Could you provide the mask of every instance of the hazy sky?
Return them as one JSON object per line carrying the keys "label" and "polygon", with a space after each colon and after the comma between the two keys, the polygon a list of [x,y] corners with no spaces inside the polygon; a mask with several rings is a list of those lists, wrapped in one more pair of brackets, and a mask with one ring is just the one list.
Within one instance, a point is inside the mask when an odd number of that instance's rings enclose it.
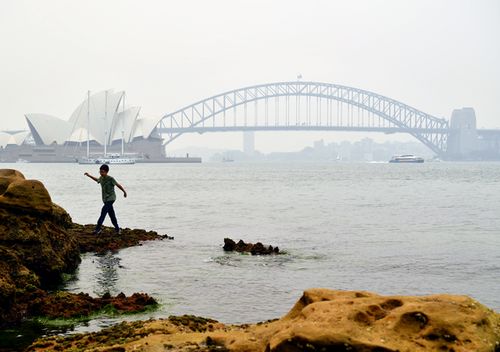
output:
{"label": "hazy sky", "polygon": [[[212,1],[201,0],[167,1],[137,0],[34,1],[2,0],[0,4],[0,130],[25,129],[24,113],[43,112],[67,119],[75,107],[85,98],[87,90],[95,91],[111,88],[126,90],[128,103],[142,106],[142,114],[159,116],[206,97],[228,90],[254,84],[296,79],[298,72],[307,80],[344,84],[369,90],[394,98],[436,116],[449,118],[452,109],[467,106],[475,107],[479,127],[500,128],[500,0],[434,0],[298,1],[294,0]],[[262,132],[257,134],[257,148],[263,151],[297,149],[321,137],[329,141],[361,137],[356,134],[321,133],[276,133]],[[190,145],[216,147],[241,148],[241,134],[184,135],[171,146],[175,149]],[[370,134],[375,140],[387,137]]]}

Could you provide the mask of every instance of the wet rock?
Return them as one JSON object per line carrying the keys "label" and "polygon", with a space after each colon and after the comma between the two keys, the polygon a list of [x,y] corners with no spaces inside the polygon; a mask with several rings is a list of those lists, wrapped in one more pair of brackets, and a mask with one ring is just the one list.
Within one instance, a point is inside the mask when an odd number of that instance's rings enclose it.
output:
{"label": "wet rock", "polygon": [[131,296],[127,297],[122,293],[113,298],[109,293],[99,297],[91,297],[89,294],[83,293],[76,294],[62,291],[51,293],[41,290],[36,290],[31,294],[25,295],[25,299],[29,301],[27,305],[28,315],[34,317],[40,316],[51,319],[62,318],[74,318],[85,317],[106,308],[116,310],[117,313],[126,313],[139,312],[157,304],[156,300],[148,295],[143,293],[135,293]]}
{"label": "wet rock", "polygon": [[96,225],[82,225],[73,223],[68,230],[77,240],[81,253],[89,252],[93,252],[101,254],[110,251],[114,252],[120,249],[141,245],[142,242],[147,241],[168,239],[173,241],[173,237],[166,235],[161,235],[154,231],[149,231],[138,229],[130,229],[128,228],[122,229],[120,234],[116,234],[114,228],[108,227],[103,227],[101,233],[97,235],[93,234]]}
{"label": "wet rock", "polygon": [[119,297],[95,298],[81,294],[77,295],[65,292],[48,293],[47,289],[52,289],[61,283],[63,274],[72,272],[80,265],[80,251],[97,251],[115,250],[126,247],[137,245],[142,241],[169,238],[153,232],[125,229],[120,237],[108,235],[109,229],[104,229],[102,238],[90,237],[91,229],[82,225],[74,224],[66,211],[52,202],[50,195],[42,183],[34,180],[26,180],[23,174],[18,171],[10,169],[0,169],[0,326],[9,326],[25,318],[38,315],[44,315],[54,318],[89,314],[109,304],[119,311],[127,311],[143,310],[145,306],[156,303],[151,297],[143,294],[135,294],[129,298],[123,295]]}
{"label": "wet rock", "polygon": [[18,298],[23,296],[25,292],[38,288],[45,288],[53,286],[61,282],[63,273],[67,273],[75,270],[80,262],[79,251],[77,241],[67,233],[67,228],[71,226],[71,218],[63,209],[53,203],[45,187],[38,181],[26,180],[22,174],[16,170],[2,169],[0,173],[0,325],[5,325],[23,318],[25,313],[17,304]]}
{"label": "wet rock", "polygon": [[237,243],[233,240],[229,238],[224,238],[224,244],[223,249],[226,251],[235,251],[243,253],[245,252],[254,255],[260,255],[279,254],[279,248],[271,246],[272,245],[267,246],[263,245],[260,241],[254,244],[250,243],[246,243],[242,240],[239,240]]}
{"label": "wet rock", "polygon": [[414,296],[383,296],[367,292],[312,289],[306,291],[287,315],[280,319],[256,324],[227,325],[208,319],[192,316],[171,317],[154,321],[124,323],[97,333],[77,335],[66,338],[53,337],[40,340],[30,347],[30,351],[51,351],[61,347],[103,350],[110,348],[122,348],[126,350],[155,351],[165,350],[186,351],[245,351],[249,352],[330,351],[395,352],[455,351],[496,352],[500,347],[500,315],[468,297],[448,295]]}

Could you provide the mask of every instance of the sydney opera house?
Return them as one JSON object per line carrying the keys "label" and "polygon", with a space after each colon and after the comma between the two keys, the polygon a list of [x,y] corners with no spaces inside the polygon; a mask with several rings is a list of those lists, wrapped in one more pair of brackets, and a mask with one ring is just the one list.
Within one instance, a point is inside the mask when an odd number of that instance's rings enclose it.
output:
{"label": "sydney opera house", "polygon": [[87,154],[87,142],[89,143],[91,156],[103,156],[105,148],[108,153],[121,153],[123,148],[124,154],[139,161],[161,162],[166,160],[161,137],[156,131],[156,126],[161,118],[148,118],[139,115],[141,107],[125,107],[125,92],[121,91],[106,90],[88,96],[75,110],[67,120],[46,114],[38,113],[30,113],[25,115],[29,131],[0,132],[0,161],[57,162],[73,162]]}

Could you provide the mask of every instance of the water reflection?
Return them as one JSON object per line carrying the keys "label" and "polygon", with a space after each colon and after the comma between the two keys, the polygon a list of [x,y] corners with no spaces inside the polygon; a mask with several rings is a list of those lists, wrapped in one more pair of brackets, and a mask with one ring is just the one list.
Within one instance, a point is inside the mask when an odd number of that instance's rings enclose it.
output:
{"label": "water reflection", "polygon": [[108,253],[102,255],[96,256],[96,266],[97,270],[96,277],[96,284],[95,293],[100,296],[108,292],[113,295],[117,294],[118,292],[117,288],[116,288],[119,277],[117,269],[121,267],[120,264],[121,258],[110,252],[106,252]]}

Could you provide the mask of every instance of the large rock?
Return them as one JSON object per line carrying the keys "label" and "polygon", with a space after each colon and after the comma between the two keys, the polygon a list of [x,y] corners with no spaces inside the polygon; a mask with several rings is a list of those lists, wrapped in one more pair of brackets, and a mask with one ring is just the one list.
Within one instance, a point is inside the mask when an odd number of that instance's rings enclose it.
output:
{"label": "large rock", "polygon": [[0,325],[19,320],[24,313],[22,309],[15,309],[16,297],[22,296],[27,289],[48,287],[60,282],[62,274],[76,269],[80,261],[77,239],[68,235],[66,230],[72,223],[69,215],[60,207],[52,203],[49,193],[40,181],[28,180],[18,171],[9,169],[0,169]]}
{"label": "large rock", "polygon": [[[138,244],[142,241],[166,237],[153,232],[127,229],[121,236],[106,236],[98,237],[92,234],[93,227],[74,224],[66,211],[52,202],[50,195],[42,183],[34,180],[26,180],[23,174],[18,171],[9,169],[0,169],[0,327],[10,325],[28,317],[42,315],[52,318],[85,315],[110,305],[119,311],[136,311],[157,303],[150,297],[143,294],[136,294],[127,298],[123,294],[113,297],[93,298],[87,295],[55,292],[50,294],[47,290],[54,287],[62,282],[62,274],[74,271],[80,262],[80,251],[114,250]],[[109,228],[103,231],[110,233]]]}
{"label": "large rock", "polygon": [[368,292],[338,291],[323,289],[312,289],[305,292],[289,313],[281,319],[249,325],[227,325],[208,319],[193,316],[171,317],[165,320],[125,323],[96,333],[76,335],[62,339],[55,337],[40,340],[30,347],[29,351],[50,351],[65,348],[78,348],[86,350],[119,351],[205,351],[290,352],[313,351],[404,352],[445,351],[464,352],[468,351],[483,352],[495,352],[500,350],[500,315],[467,296],[443,295],[419,296],[383,296]]}
{"label": "large rock", "polygon": [[12,210],[19,210],[32,213],[51,213],[53,209],[53,204],[50,195],[42,183],[36,180],[26,180],[23,174],[16,170],[8,169],[0,169],[0,206],[8,208]]}

